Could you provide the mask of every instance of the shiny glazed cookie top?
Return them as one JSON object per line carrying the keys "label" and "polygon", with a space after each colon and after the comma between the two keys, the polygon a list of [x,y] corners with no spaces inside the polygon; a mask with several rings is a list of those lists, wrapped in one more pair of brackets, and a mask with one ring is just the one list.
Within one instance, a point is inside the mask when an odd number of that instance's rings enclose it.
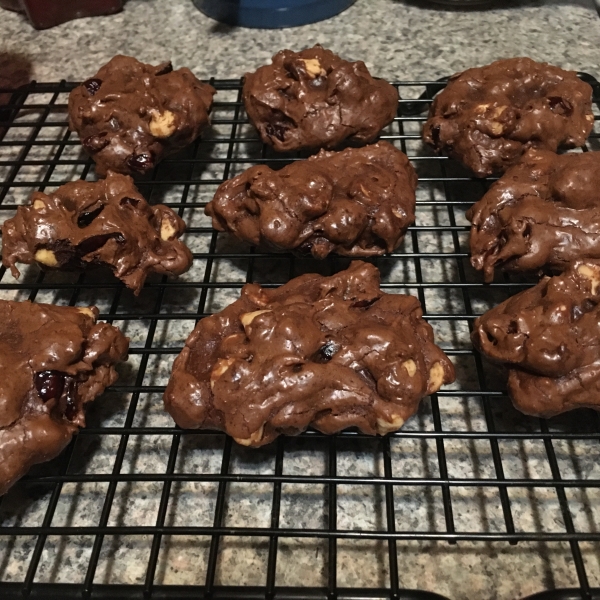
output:
{"label": "shiny glazed cookie top", "polygon": [[466,214],[472,224],[470,241],[473,267],[484,272],[486,281],[492,281],[495,268],[512,271],[533,271],[545,269],[555,272],[568,268],[573,261],[586,258],[600,258],[600,206],[597,193],[600,188],[600,152],[571,153],[560,155],[545,150],[529,150],[518,164],[510,168]]}
{"label": "shiny glazed cookie top", "polygon": [[191,251],[178,239],[186,229],[183,220],[171,209],[163,205],[150,206],[135,187],[131,177],[109,172],[106,179],[95,182],[79,181],[69,182],[50,194],[34,192],[29,206],[18,208],[16,216],[3,224],[2,260],[4,265],[10,268],[14,276],[20,276],[15,263],[37,263],[45,268],[82,268],[92,264],[104,264],[110,266],[116,276],[137,293],[141,290],[147,275],[153,272],[174,275],[179,275],[188,269],[192,262]]}
{"label": "shiny glazed cookie top", "polygon": [[281,434],[297,434],[311,426],[329,434],[353,426],[368,434],[382,434],[399,429],[417,409],[421,398],[455,379],[452,363],[434,343],[432,328],[423,320],[419,301],[412,296],[385,294],[379,289],[379,272],[373,265],[356,261],[346,270],[330,277],[313,274],[298,277],[277,289],[265,289],[255,284],[246,285],[239,299],[221,312],[200,321],[174,365],[173,373],[165,394],[165,406],[180,426],[224,429],[242,445],[261,446]]}
{"label": "shiny glazed cookie top", "polygon": [[96,162],[96,174],[103,177],[108,170],[126,174],[144,174],[154,168],[164,157],[185,147],[197,138],[201,131],[209,122],[209,115],[215,90],[209,84],[201,83],[188,68],[173,69],[170,61],[156,66],[142,63],[131,57],[118,55],[101,68],[98,73],[73,90],[69,98],[69,112],[70,128],[78,133],[84,148]]}
{"label": "shiny glazed cookie top", "polygon": [[205,211],[212,217],[214,228],[223,231],[230,231],[243,240],[256,244],[266,242],[279,248],[309,252],[317,258],[324,258],[331,252],[356,257],[379,255],[393,251],[400,243],[408,226],[414,222],[417,175],[405,154],[386,141],[357,149],[349,148],[339,152],[322,151],[306,160],[297,161],[276,172],[264,165],[255,166],[221,185]]}
{"label": "shiny glazed cookie top", "polygon": [[346,61],[319,45],[300,51],[283,50],[272,57],[272,64],[260,67],[256,72],[246,74],[243,94],[245,106],[249,119],[258,130],[263,142],[272,146],[278,151],[289,151],[303,148],[314,149],[321,148],[334,149],[344,141],[361,145],[374,141],[383,127],[390,123],[396,115],[399,96],[395,87],[385,81],[373,78],[362,61],[352,62]]}
{"label": "shiny glazed cookie top", "polygon": [[579,407],[600,408],[600,260],[585,260],[577,262],[561,275],[544,279],[535,286],[516,295],[490,310],[476,320],[472,336],[473,343],[488,359],[505,364],[509,371],[508,389],[514,403],[524,413],[548,417]]}
{"label": "shiny glazed cookie top", "polygon": [[469,69],[451,77],[447,85],[434,99],[423,132],[423,139],[436,150],[457,159],[481,177],[503,172],[518,160],[529,147],[554,151],[561,147],[578,147],[584,144],[593,127],[594,119],[591,108],[592,87],[577,77],[576,73],[544,63],[538,63],[528,58],[514,58],[497,61],[487,66]]}

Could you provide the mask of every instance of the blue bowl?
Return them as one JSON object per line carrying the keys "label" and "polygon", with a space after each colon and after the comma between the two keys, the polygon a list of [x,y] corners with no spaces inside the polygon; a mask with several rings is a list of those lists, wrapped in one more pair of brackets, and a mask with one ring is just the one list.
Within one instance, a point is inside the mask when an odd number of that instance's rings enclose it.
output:
{"label": "blue bowl", "polygon": [[353,4],[356,0],[194,0],[195,6],[208,16],[227,24],[237,26],[257,28],[280,28],[298,26],[323,20],[331,17],[341,12]]}

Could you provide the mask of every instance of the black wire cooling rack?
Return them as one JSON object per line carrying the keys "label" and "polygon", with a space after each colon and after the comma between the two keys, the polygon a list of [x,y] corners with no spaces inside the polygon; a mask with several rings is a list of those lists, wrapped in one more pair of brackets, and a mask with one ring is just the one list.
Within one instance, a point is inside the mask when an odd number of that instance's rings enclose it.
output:
{"label": "black wire cooling rack", "polygon": [[[211,129],[187,151],[166,161],[138,187],[149,199],[170,205],[188,222],[186,241],[195,255],[192,270],[178,279],[150,278],[139,299],[103,270],[83,273],[43,273],[31,266],[17,282],[0,268],[0,297],[75,305],[97,304],[103,318],[121,327],[131,339],[130,361],[121,368],[119,381],[88,411],[88,425],[58,459],[35,468],[0,501],[0,597],[5,598],[304,598],[483,599],[591,600],[600,597],[600,422],[596,412],[581,410],[548,421],[526,417],[515,411],[505,394],[503,376],[474,352],[468,336],[475,316],[533,282],[504,276],[487,286],[469,265],[466,208],[483,194],[490,181],[476,180],[450,160],[434,156],[421,145],[419,131],[432,95],[445,84],[438,82],[402,82],[399,116],[381,135],[408,153],[420,176],[416,221],[397,253],[376,259],[385,291],[417,295],[441,345],[456,363],[458,382],[427,399],[401,432],[376,439],[351,431],[328,437],[311,430],[296,438],[282,438],[258,451],[239,447],[222,433],[179,430],[163,410],[161,398],[173,361],[198,318],[227,306],[247,280],[274,287],[306,271],[333,273],[348,264],[336,257],[320,262],[284,253],[267,253],[214,231],[202,210],[220,182],[261,161],[276,166],[299,157],[275,155],[261,144],[244,116],[240,80],[211,81],[218,91]],[[93,177],[93,166],[67,128],[66,101],[72,83],[32,84],[13,92],[2,114],[0,150],[0,222],[9,217],[36,190],[53,189],[68,180]],[[598,149],[598,132],[591,136],[587,149]]]}

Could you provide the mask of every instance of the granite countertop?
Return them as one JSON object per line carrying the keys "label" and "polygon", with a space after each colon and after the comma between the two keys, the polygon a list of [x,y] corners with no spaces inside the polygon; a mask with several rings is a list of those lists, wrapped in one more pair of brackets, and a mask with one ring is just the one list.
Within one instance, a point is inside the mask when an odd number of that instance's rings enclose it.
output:
{"label": "granite countertop", "polygon": [[[300,48],[319,42],[348,58],[363,59],[374,74],[392,80],[435,79],[462,69],[504,57],[524,55],[599,76],[600,21],[590,0],[514,1],[509,8],[463,12],[421,7],[416,1],[360,0],[343,14],[322,23],[286,30],[261,31],[230,28],[218,24],[198,12],[189,0],[130,0],[121,14],[75,21],[38,33],[19,15],[2,11],[1,35],[3,52],[28,53],[37,81],[83,80],[118,52],[156,63],[170,58],[176,67],[188,66],[201,78],[236,78],[264,63],[282,47]],[[398,541],[398,559],[401,587],[435,591],[453,600],[514,600],[545,589],[579,586],[568,543],[462,543]],[[163,537],[155,583],[204,585],[211,540],[209,536],[167,536]],[[384,541],[351,539],[338,541],[338,586],[381,587],[389,585],[388,548]],[[326,540],[280,538],[277,559],[277,585],[326,586],[328,573]],[[94,582],[143,584],[153,537],[149,535],[106,536]],[[35,582],[82,583],[94,542],[94,535],[50,536],[44,542]],[[265,586],[269,540],[231,537],[222,539],[215,584]],[[441,486],[401,486],[393,490],[397,531],[446,532]],[[456,531],[506,531],[497,487],[452,487],[451,491]],[[565,527],[555,489],[542,487],[508,489],[516,531],[562,532]],[[339,486],[337,503],[337,528],[368,531],[385,529],[386,509],[382,486]],[[163,486],[159,481],[119,482],[107,525],[155,525]],[[186,481],[174,483],[165,520],[168,526],[212,526],[218,484]],[[104,481],[63,484],[51,526],[97,526],[108,486]],[[328,525],[326,485],[283,484],[280,527],[322,529]],[[233,482],[228,486],[224,525],[269,527],[273,484]],[[390,444],[395,477],[440,478],[436,445],[434,439],[394,438]],[[495,468],[488,440],[447,439],[444,443],[450,478],[495,478]],[[0,504],[0,524],[37,527],[44,521],[50,494],[48,487],[17,485]],[[189,320],[159,320],[152,345],[179,349],[193,327],[199,288],[166,291],[160,311],[190,312]],[[542,440],[500,441],[506,478],[552,478]],[[172,435],[130,435],[120,473],[165,473]],[[78,437],[68,472],[110,475],[121,436],[89,434]],[[223,451],[222,436],[182,436],[175,473],[219,473]],[[358,477],[384,476],[383,459],[378,440],[354,443],[351,438],[339,438],[337,474]],[[283,470],[286,475],[327,475],[327,445],[304,438],[287,442]],[[469,397],[440,396],[445,431],[488,431],[479,396]],[[0,581],[23,581],[38,538],[34,536],[0,536]],[[555,442],[557,458],[563,477],[600,478],[598,446]],[[92,406],[88,420],[92,427],[123,427],[131,395],[116,390]],[[566,489],[575,525],[580,531],[598,531],[598,489]],[[229,473],[274,474],[276,449],[269,447],[254,451],[234,445]],[[418,191],[418,225],[449,225],[447,207],[435,205],[445,192],[439,185],[422,184]],[[9,194],[10,204],[26,203],[30,190],[21,182],[44,177],[47,146],[29,149],[30,166],[21,169]],[[170,427],[173,423],[163,409],[160,393],[143,393],[138,400],[132,427]],[[466,322],[432,319],[437,341],[445,348],[471,348]],[[456,290],[428,289],[425,293],[428,313],[464,313],[463,297]],[[247,263],[242,258],[215,260],[210,281],[245,282]],[[143,385],[162,386],[167,382],[174,354],[150,354]],[[504,398],[492,407],[498,429],[529,431],[527,423]],[[124,291],[117,312],[155,313],[158,290],[145,290],[138,299]],[[145,345],[151,323],[145,318],[122,320],[116,319],[137,350]],[[472,357],[454,356],[459,378],[453,388],[480,389]],[[419,232],[419,251],[445,254],[454,248],[450,235]],[[113,288],[84,290],[77,299],[78,304],[94,303],[105,313],[111,308]],[[425,281],[456,277],[454,262],[423,260]],[[385,269],[385,282],[416,281],[411,261],[398,260]],[[591,585],[600,585],[597,545],[580,544]],[[434,431],[431,403],[427,399],[405,430]],[[287,270],[277,271],[277,261],[262,261],[254,271],[255,280],[285,282]],[[238,289],[210,291],[205,311],[215,312],[234,299]],[[121,373],[120,385],[136,385],[137,368],[145,353],[135,351]],[[418,139],[419,123],[406,123],[408,155],[414,157],[427,155]],[[213,137],[227,140],[231,107],[220,106]],[[65,161],[52,171],[52,181],[79,178],[82,169]],[[67,291],[41,289],[35,300],[64,303],[71,299]],[[206,260],[200,258],[182,280],[202,281]],[[199,209],[183,215],[189,225],[207,227],[209,222]],[[209,234],[187,239],[194,252],[208,252]],[[161,201],[180,201],[181,186],[166,186]],[[191,186],[189,201],[207,201],[206,186]],[[225,236],[220,239],[220,251],[248,251]],[[215,179],[222,177],[222,160],[198,175]],[[223,160],[227,149],[215,142],[206,155]],[[44,130],[60,142],[67,132],[63,126]],[[44,281],[73,282],[73,274],[53,274]],[[0,157],[14,159],[19,147],[1,147]],[[483,312],[492,300],[474,298],[474,311]],[[78,158],[80,147],[66,146],[62,158]],[[25,298],[27,294],[4,289],[0,298]],[[34,267],[24,270],[23,279],[29,282],[38,275]],[[501,389],[503,382],[490,366],[490,381]],[[19,119],[35,121],[37,112],[24,110]],[[5,139],[19,139],[25,129],[16,129]],[[235,93],[222,92],[224,102],[235,100]],[[468,224],[457,212],[458,225]],[[239,135],[253,138],[249,128]],[[253,145],[240,144],[242,153]],[[13,282],[7,273],[1,283]]]}
{"label": "granite countertop", "polygon": [[224,78],[238,77],[264,63],[278,50],[285,47],[298,48],[321,43],[345,57],[363,60],[376,75],[393,80],[435,78],[466,68],[501,58],[522,55],[598,75],[597,50],[600,45],[600,21],[590,0],[510,1],[509,8],[470,11],[444,10],[431,3],[412,0],[359,0],[341,15],[323,22],[297,28],[280,30],[255,30],[229,27],[219,24],[200,13],[189,0],[129,0],[121,14],[73,21],[46,31],[36,31],[18,14],[2,12],[2,47],[4,51],[27,52],[34,64],[34,74],[37,81],[78,80],[86,78],[117,53],[129,54],[147,62],[160,62],[171,58],[175,66],[188,66],[201,78],[211,77]]}

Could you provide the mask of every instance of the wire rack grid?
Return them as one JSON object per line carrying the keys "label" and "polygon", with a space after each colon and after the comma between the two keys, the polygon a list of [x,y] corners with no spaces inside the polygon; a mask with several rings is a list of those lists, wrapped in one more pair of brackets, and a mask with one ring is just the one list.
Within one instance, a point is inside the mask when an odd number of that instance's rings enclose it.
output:
{"label": "wire rack grid", "polygon": [[[396,253],[375,259],[386,292],[417,295],[441,345],[456,365],[457,382],[425,400],[401,432],[375,439],[350,431],[329,438],[313,430],[255,451],[238,446],[222,433],[179,430],[162,408],[162,395],[174,359],[199,318],[220,310],[235,298],[246,281],[275,287],[304,272],[334,273],[349,263],[338,256],[320,262],[286,253],[263,252],[213,230],[202,210],[220,183],[259,161],[277,167],[300,157],[276,155],[261,144],[244,116],[240,80],[211,80],[217,91],[211,129],[188,150],[166,161],[137,185],[149,200],[170,205],[187,223],[186,241],[195,255],[192,270],[176,280],[152,276],[137,299],[107,272],[50,273],[27,267],[18,282],[0,268],[0,297],[72,305],[98,305],[102,318],[119,326],[131,339],[130,359],[120,370],[120,379],[88,411],[88,425],[56,460],[34,468],[0,502],[0,593],[3,598],[230,598],[297,599],[301,598],[486,599],[511,600],[518,598],[592,600],[600,597],[600,422],[595,411],[580,410],[546,422],[516,413],[505,394],[503,375],[474,352],[469,337],[474,317],[532,283],[529,279],[502,276],[487,286],[469,265],[466,208],[483,194],[490,182],[475,179],[452,161],[432,155],[420,142],[420,128],[430,101],[443,82],[398,82],[402,98],[397,118],[381,135],[408,154],[419,174],[416,221]],[[66,98],[74,83],[33,84],[12,92],[11,102],[3,109],[0,148],[0,223],[36,190],[51,190],[69,180],[93,177],[93,166],[67,127]],[[598,131],[593,132],[586,149],[598,149]]]}

